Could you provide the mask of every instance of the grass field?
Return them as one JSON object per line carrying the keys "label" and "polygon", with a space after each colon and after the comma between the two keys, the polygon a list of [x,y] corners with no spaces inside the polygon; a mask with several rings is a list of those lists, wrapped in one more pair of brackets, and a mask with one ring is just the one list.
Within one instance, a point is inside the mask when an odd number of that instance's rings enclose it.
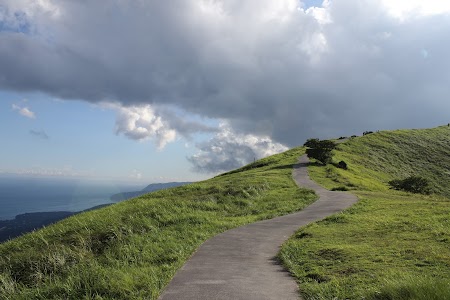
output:
{"label": "grass field", "polygon": [[315,199],[315,193],[297,188],[292,178],[292,166],[305,149],[297,148],[284,153],[263,159],[245,167],[203,182],[153,193],[101,209],[74,216],[56,224],[0,245],[0,299],[156,299],[175,273],[203,241],[230,228],[300,210]]}
{"label": "grass field", "polygon": [[[298,281],[303,296],[307,299],[450,299],[450,202],[449,197],[450,183],[448,171],[450,167],[450,129],[446,126],[427,130],[404,130],[376,133],[350,140],[340,145],[335,152],[334,161],[344,160],[349,166],[348,170],[338,169],[332,165],[324,166],[313,164],[309,167],[310,177],[328,189],[348,189],[359,197],[360,201],[349,210],[303,228],[284,244],[279,256]],[[417,195],[390,190],[387,181],[394,179],[401,179],[410,175],[419,175],[429,179],[435,194],[429,196]]]}
{"label": "grass field", "polygon": [[[0,245],[0,299],[156,299],[178,269],[203,241],[230,228],[299,210],[315,200],[314,193],[297,188],[291,177],[293,164],[304,152],[304,148],[296,148],[287,152],[266,158],[244,167],[203,182],[150,194],[98,210],[78,215],[46,228]],[[376,133],[346,141],[335,152],[334,162],[344,160],[349,166],[348,170],[312,164],[309,169],[312,178],[327,188],[349,190],[360,198],[358,203],[346,211],[300,229],[291,239],[284,244],[279,256],[298,281],[304,299],[450,299],[450,174],[450,129],[446,126],[427,130],[405,130]],[[419,175],[429,178],[434,194],[427,196],[411,194],[390,190],[387,184],[388,180],[405,178],[410,175]]]}

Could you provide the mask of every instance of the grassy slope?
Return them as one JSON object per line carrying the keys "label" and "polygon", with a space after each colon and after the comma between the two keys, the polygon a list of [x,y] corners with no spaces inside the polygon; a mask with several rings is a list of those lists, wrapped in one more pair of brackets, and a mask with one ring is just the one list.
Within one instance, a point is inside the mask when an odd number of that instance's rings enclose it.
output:
{"label": "grassy slope", "polygon": [[[388,132],[381,132],[350,140],[340,146],[335,155],[335,161],[345,160],[348,164],[349,170],[338,169],[333,166],[311,166],[309,171],[313,179],[329,189],[345,186],[361,198],[358,203],[346,211],[301,229],[283,247],[280,256],[299,282],[301,290],[306,299],[450,299],[450,199],[450,183],[448,171],[450,167],[450,129],[446,126],[424,130],[403,130]],[[413,174],[430,178],[435,195],[430,196],[416,195],[389,190],[386,182],[395,178],[402,178]]]}
{"label": "grassy slope", "polygon": [[51,226],[0,245],[0,299],[155,299],[177,270],[204,240],[232,227],[297,211],[313,201],[316,197],[312,192],[298,189],[291,177],[292,166],[305,149],[299,148],[258,161],[246,167],[206,181],[172,189],[153,193],[102,209],[77,215]]}

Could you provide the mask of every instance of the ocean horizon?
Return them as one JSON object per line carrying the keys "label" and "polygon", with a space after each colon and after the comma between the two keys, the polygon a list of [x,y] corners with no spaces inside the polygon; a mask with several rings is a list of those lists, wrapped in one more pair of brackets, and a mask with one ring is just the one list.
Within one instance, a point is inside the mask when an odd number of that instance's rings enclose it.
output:
{"label": "ocean horizon", "polygon": [[95,180],[68,178],[48,178],[32,177],[0,176],[0,220],[12,220],[18,215],[27,213],[63,211],[72,212],[76,212],[84,210],[100,205],[116,203],[109,198],[114,194],[142,190],[146,184],[120,183],[104,180]]}

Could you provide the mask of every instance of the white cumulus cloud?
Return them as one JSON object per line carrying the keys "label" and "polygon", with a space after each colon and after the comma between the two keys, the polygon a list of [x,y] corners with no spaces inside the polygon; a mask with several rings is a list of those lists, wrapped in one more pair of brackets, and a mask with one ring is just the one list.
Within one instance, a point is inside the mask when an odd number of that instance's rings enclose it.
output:
{"label": "white cumulus cloud", "polygon": [[214,127],[192,119],[192,116],[185,116],[167,106],[145,104],[125,106],[118,103],[104,102],[99,105],[101,108],[114,110],[116,113],[116,119],[115,130],[116,134],[122,134],[127,137],[134,140],[152,140],[159,149],[163,149],[167,144],[174,141],[179,136],[191,141],[193,135],[200,133],[215,133],[218,129]]}
{"label": "white cumulus cloud", "polygon": [[163,149],[166,144],[175,140],[176,136],[176,131],[170,128],[170,127],[154,109],[151,105],[146,105],[125,107],[117,104],[109,103],[104,103],[103,107],[115,110],[117,114],[116,119],[116,124],[115,129],[117,134],[123,134],[131,139],[140,140],[152,139],[159,149]]}
{"label": "white cumulus cloud", "polygon": [[243,134],[235,132],[225,121],[219,125],[219,132],[215,134],[212,138],[207,141],[197,145],[199,152],[187,159],[193,164],[194,171],[208,173],[216,173],[229,170],[240,167],[254,160],[285,151],[289,148],[279,143],[273,142],[269,136],[258,136],[251,134]]}
{"label": "white cumulus cloud", "polygon": [[35,113],[28,108],[29,107],[21,106],[16,104],[12,104],[12,108],[13,110],[18,112],[21,115],[25,117],[33,119],[37,117],[36,116]]}
{"label": "white cumulus cloud", "polygon": [[403,21],[409,19],[407,18],[416,17],[429,16],[443,14],[450,14],[450,2],[445,0],[406,0],[381,0],[382,4],[387,8],[389,13],[393,16]]}

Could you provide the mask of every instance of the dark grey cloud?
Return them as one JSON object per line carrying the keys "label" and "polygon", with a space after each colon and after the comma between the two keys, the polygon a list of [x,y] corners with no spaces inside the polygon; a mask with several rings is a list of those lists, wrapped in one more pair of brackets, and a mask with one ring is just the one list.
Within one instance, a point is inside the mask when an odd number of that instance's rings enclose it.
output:
{"label": "dark grey cloud", "polygon": [[158,113],[165,122],[167,122],[167,126],[174,129],[179,134],[190,141],[196,133],[216,133],[220,130],[213,126],[206,124],[201,120],[193,120],[192,116],[189,115],[183,112],[180,112],[176,109],[163,106],[155,106]]}
{"label": "dark grey cloud", "polygon": [[50,139],[49,138],[49,137],[45,131],[41,130],[31,130],[29,131],[30,135],[31,135],[38,138],[46,140]]}
{"label": "dark grey cloud", "polygon": [[[403,127],[428,127],[447,122],[450,103],[446,98],[450,93],[450,60],[446,57],[450,51],[450,14],[417,15],[400,19],[392,16],[382,1],[370,0],[356,1],[350,0],[326,1],[323,9],[301,10],[297,0],[243,0],[107,1],[51,1],[4,0],[0,17],[8,21],[10,30],[0,32],[0,89],[19,91],[38,91],[66,99],[81,99],[95,103],[111,101],[127,106],[151,105],[158,108],[166,130],[175,130],[187,138],[196,132],[214,132],[210,127],[197,122],[186,121],[177,114],[164,111],[163,107],[176,107],[181,111],[207,118],[226,120],[235,132],[270,138],[276,142],[291,146],[302,144],[307,137],[327,138],[373,130]],[[15,22],[12,16],[19,11],[21,19]]]}

